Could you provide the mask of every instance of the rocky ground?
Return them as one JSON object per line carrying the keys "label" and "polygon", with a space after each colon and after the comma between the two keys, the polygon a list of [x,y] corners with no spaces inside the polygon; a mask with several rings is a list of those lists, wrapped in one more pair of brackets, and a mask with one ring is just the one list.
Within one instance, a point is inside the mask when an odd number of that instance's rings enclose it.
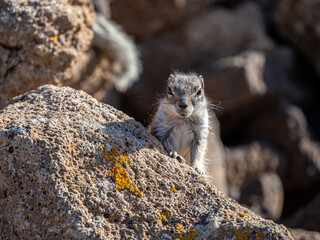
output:
{"label": "rocky ground", "polygon": [[[223,239],[285,239],[289,238],[300,239],[319,239],[320,225],[320,112],[319,103],[320,3],[316,0],[261,0],[257,1],[243,0],[135,0],[92,0],[16,1],[0,0],[0,84],[1,132],[0,179],[1,235],[3,239],[57,238],[74,239],[84,238],[105,239],[109,236],[116,238],[155,238],[170,239],[188,237]],[[46,86],[10,101],[13,97],[35,89],[43,84],[66,85],[85,91],[98,100],[113,105],[146,126],[155,109],[156,100],[163,92],[168,75],[174,69],[198,72],[204,76],[206,93],[215,106],[209,150],[207,154],[209,178],[205,180],[190,169],[164,156],[162,146],[145,132],[144,128],[130,117],[75,90]],[[117,183],[117,173],[121,172],[129,182],[123,190]],[[290,234],[284,227],[262,219],[258,215],[289,227]],[[229,196],[257,214],[243,208],[224,195]],[[194,202],[200,195],[201,205]]]}

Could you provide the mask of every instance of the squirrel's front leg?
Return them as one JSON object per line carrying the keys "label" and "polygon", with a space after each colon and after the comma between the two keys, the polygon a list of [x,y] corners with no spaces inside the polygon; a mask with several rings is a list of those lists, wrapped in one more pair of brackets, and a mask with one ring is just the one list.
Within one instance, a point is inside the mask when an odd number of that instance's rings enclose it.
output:
{"label": "squirrel's front leg", "polygon": [[181,163],[185,163],[187,161],[175,151],[174,150],[172,146],[168,140],[167,138],[163,138],[162,140],[161,138],[161,142],[163,146],[167,152],[169,156],[175,158]]}
{"label": "squirrel's front leg", "polygon": [[204,174],[204,165],[203,167],[204,161],[205,152],[206,148],[205,141],[197,139],[195,139],[191,142],[190,153],[190,166],[194,168],[195,170],[201,174]]}

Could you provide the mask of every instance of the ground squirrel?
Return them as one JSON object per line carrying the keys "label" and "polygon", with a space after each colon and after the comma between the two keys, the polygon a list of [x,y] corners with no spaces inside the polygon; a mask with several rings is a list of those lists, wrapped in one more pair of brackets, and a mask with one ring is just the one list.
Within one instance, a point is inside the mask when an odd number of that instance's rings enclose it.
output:
{"label": "ground squirrel", "polygon": [[204,81],[202,76],[194,73],[187,73],[175,72],[170,75],[167,84],[167,92],[165,96],[160,99],[157,111],[152,121],[149,126],[150,133],[159,139],[163,145],[169,156],[176,158],[181,162],[185,162],[201,173],[205,173],[204,159],[209,131],[209,112],[207,99],[204,93]]}

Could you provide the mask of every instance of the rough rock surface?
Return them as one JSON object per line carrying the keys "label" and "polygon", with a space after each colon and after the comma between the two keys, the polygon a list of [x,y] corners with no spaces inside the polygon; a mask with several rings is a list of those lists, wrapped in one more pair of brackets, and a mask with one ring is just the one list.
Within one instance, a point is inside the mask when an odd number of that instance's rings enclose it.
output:
{"label": "rough rock surface", "polygon": [[110,6],[112,13],[112,17],[116,22],[120,23],[128,34],[133,35],[137,38],[141,39],[145,39],[160,31],[166,30],[178,25],[207,7],[211,3],[215,0],[164,0],[160,1],[156,0],[138,0],[134,1],[128,0],[118,0],[112,2]]}
{"label": "rough rock surface", "polygon": [[275,23],[278,30],[283,36],[297,46],[304,55],[309,58],[314,65],[319,75],[320,73],[320,48],[319,44],[320,38],[320,30],[319,26],[320,22],[320,2],[316,0],[303,0],[299,1],[289,0],[279,0],[275,10],[274,17]]}
{"label": "rough rock surface", "polygon": [[91,29],[94,22],[94,11],[90,0],[83,0],[73,1],[69,0],[41,1],[34,0],[20,1],[0,0],[0,66],[0,108],[4,107],[9,100],[13,97],[47,83],[52,83],[57,84],[71,78],[71,67],[75,59],[90,46],[93,35]]}
{"label": "rough rock surface", "polygon": [[224,195],[190,167],[166,156],[161,145],[143,126],[119,111],[107,105],[102,104],[83,92],[66,87],[60,88],[47,85],[16,98],[13,102],[0,112],[0,178],[2,183],[0,187],[0,233],[2,239],[121,239],[170,239],[197,236],[197,239],[247,239],[251,238],[276,239],[293,239],[285,227],[263,219]]}

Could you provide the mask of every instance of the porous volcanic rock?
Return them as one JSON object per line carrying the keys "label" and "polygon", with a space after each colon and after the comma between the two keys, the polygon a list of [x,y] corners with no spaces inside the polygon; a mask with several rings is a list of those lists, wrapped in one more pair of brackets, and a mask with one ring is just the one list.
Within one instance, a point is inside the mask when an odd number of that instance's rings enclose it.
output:
{"label": "porous volcanic rock", "polygon": [[264,219],[241,206],[233,200],[228,198],[190,167],[167,156],[159,141],[148,133],[142,125],[121,112],[107,105],[100,103],[82,91],[77,91],[67,87],[58,88],[50,85],[46,85],[20,96],[0,112],[0,234],[3,239],[168,239],[197,236],[197,239],[246,239],[250,238],[279,239],[293,239],[285,227]]}
{"label": "porous volcanic rock", "polygon": [[47,83],[58,84],[65,81],[71,77],[74,60],[90,46],[93,37],[92,28],[94,21],[94,13],[92,4],[90,0],[83,0],[73,1],[69,0],[43,1],[32,0],[22,1],[1,0],[0,3],[0,53],[1,57],[0,66],[0,108],[4,107],[9,100],[13,97]]}

